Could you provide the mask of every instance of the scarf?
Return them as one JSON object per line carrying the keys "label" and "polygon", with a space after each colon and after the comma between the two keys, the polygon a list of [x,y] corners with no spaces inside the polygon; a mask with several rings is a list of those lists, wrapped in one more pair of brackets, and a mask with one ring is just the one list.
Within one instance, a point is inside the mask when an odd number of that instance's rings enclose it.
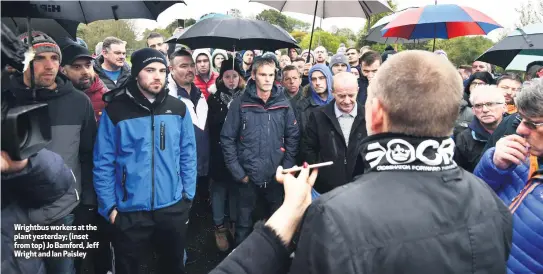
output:
{"label": "scarf", "polygon": [[507,110],[506,110],[508,114],[512,114],[517,112],[517,109],[515,105],[511,105],[507,104],[506,106]]}

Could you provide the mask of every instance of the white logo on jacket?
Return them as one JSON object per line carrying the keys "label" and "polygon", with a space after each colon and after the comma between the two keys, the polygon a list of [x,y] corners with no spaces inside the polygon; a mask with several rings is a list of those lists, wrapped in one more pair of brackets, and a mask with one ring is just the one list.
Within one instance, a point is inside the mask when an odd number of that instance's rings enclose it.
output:
{"label": "white logo on jacket", "polygon": [[[456,166],[453,160],[454,148],[454,141],[449,138],[442,141],[441,143],[435,140],[426,140],[422,142],[415,148],[413,145],[406,141],[401,139],[393,139],[388,142],[386,150],[379,142],[372,143],[368,145],[368,151],[365,156],[366,161],[368,161],[371,168],[374,168],[381,163],[383,157],[386,157],[387,164],[391,165],[395,165],[395,167],[382,166],[384,167],[380,170],[399,170],[422,170],[422,167],[408,165],[416,160],[418,160],[428,166],[438,168],[432,168],[423,171],[436,171],[450,168],[442,168],[436,167],[442,165],[449,165],[453,164],[452,168]],[[435,155],[436,156],[431,159],[423,154],[429,148],[436,150]]]}
{"label": "white logo on jacket", "polygon": [[171,72],[168,76],[168,83],[169,95],[170,95],[180,100],[185,103],[190,114],[193,124],[202,130],[204,130],[206,125],[207,118],[208,112],[208,105],[203,93],[201,95],[197,105],[196,110],[193,103],[190,99],[182,97],[178,95],[178,87],[171,74]]}

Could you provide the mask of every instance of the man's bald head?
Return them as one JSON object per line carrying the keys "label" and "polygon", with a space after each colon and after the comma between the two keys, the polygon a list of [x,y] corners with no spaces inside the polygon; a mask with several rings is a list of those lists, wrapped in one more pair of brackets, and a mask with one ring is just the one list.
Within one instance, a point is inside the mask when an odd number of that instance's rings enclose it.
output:
{"label": "man's bald head", "polygon": [[340,72],[333,77],[333,95],[336,102],[335,103],[340,111],[345,113],[349,113],[353,110],[356,103],[357,96],[358,92],[358,81],[356,77],[352,73],[346,72]]}
{"label": "man's bald head", "polygon": [[[405,51],[391,57],[381,66],[374,79],[369,85],[366,112],[370,111],[370,118],[366,121],[370,123],[373,118],[379,126],[373,125],[372,131],[401,133],[416,136],[439,137],[450,136],[459,112],[460,103],[462,99],[462,79],[452,64],[443,58],[435,58],[435,54],[424,51]],[[371,117],[374,113],[377,117]]]}

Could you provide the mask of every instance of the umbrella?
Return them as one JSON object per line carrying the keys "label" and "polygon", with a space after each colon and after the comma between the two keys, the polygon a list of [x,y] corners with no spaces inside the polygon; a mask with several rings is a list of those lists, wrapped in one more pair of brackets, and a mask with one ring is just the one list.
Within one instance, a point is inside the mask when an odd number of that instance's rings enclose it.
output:
{"label": "umbrella", "polygon": [[382,18],[373,25],[370,30],[365,39],[371,41],[383,44],[387,44],[392,43],[399,44],[416,43],[425,42],[429,39],[414,39],[410,40],[402,38],[396,38],[382,37],[381,31],[388,23],[394,19],[400,14],[405,11],[414,8],[408,8],[403,10],[402,10]]}
{"label": "umbrella", "polygon": [[213,48],[241,50],[254,49],[274,50],[284,48],[298,48],[295,41],[290,35],[286,35],[285,31],[264,21],[238,18],[225,18],[227,17],[217,18],[214,17],[202,20],[193,25],[182,33],[167,40],[167,42],[173,42],[186,45],[192,49],[203,48]]}
{"label": "umbrella", "polygon": [[184,3],[184,1],[2,1],[1,4],[2,9],[1,13],[2,17],[21,17],[58,19],[75,21],[87,24],[99,20],[116,19],[132,19],[136,18],[156,20],[159,14],[176,3]]}
{"label": "umbrella", "polygon": [[199,21],[210,18],[231,18],[232,16],[226,14],[216,13],[210,13],[200,17]]}
{"label": "umbrella", "polygon": [[453,4],[445,4],[443,5],[429,5],[424,7],[411,9],[404,12],[399,15],[383,28],[381,31],[383,37],[395,37],[407,39],[413,39],[434,38],[434,51],[436,38],[448,39],[456,37],[471,35],[487,35],[491,30],[503,27],[486,15],[479,11],[469,7],[465,7]]}
{"label": "umbrella", "polygon": [[[264,4],[283,12],[292,12],[313,15],[312,31],[310,37],[309,50],[312,46],[313,32],[315,24],[315,20],[317,16],[324,19],[334,17],[352,17],[369,19],[369,16],[375,14],[392,11],[390,7],[386,4],[384,0],[368,0],[364,1],[360,0],[314,0],[314,7],[312,4],[313,1],[303,0],[250,0],[250,2],[255,2]],[[308,62],[310,57],[308,56]]]}
{"label": "umbrella", "polygon": [[477,60],[485,62],[499,66],[508,70],[518,70],[523,71],[526,69],[526,65],[533,61],[543,60],[543,23],[538,23],[536,24],[532,24],[516,30],[482,54]]}
{"label": "umbrella", "polygon": [[[79,22],[57,19],[47,19],[40,18],[36,19],[31,19],[31,29],[37,31],[41,31],[50,35],[53,39],[58,40],[69,37],[75,40],[78,26]],[[8,17],[0,19],[11,31],[17,35],[28,31],[28,18],[23,18]]]}

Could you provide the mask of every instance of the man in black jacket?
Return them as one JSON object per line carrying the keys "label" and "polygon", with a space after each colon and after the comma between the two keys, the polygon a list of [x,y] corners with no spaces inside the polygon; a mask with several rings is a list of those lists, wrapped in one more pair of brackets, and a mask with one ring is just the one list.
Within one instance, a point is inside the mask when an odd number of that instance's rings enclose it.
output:
{"label": "man in black jacket", "polygon": [[238,212],[235,235],[237,245],[241,243],[250,233],[252,226],[251,216],[258,199],[265,200],[269,209],[268,217],[280,206],[283,196],[281,187],[274,178],[276,168],[281,164],[287,168],[293,166],[298,148],[299,131],[294,113],[288,100],[281,90],[274,83],[276,67],[273,59],[265,57],[259,59],[253,64],[252,79],[248,83],[245,91],[242,96],[233,100],[228,111],[221,133],[225,164],[232,174],[235,181],[240,182],[239,191]]}
{"label": "man in black jacket", "polygon": [[401,52],[383,64],[369,88],[369,93],[365,108],[367,129],[370,136],[364,141],[362,154],[366,171],[363,176],[318,198],[307,210],[294,260],[290,269],[291,273],[455,273],[461,272],[480,273],[504,273],[512,239],[512,219],[508,209],[483,181],[457,167],[453,160],[454,144],[450,137],[462,96],[462,81],[454,67],[446,59],[436,58],[433,53],[418,51]]}
{"label": "man in black jacket", "polygon": [[333,92],[334,100],[328,104],[318,108],[309,115],[309,120],[302,137],[301,148],[302,160],[310,164],[331,161],[335,162],[332,166],[322,169],[315,185],[315,189],[321,194],[352,181],[354,175],[362,174],[363,170],[355,171],[356,161],[360,153],[359,149],[361,142],[367,135],[364,116],[364,107],[356,102],[358,90],[357,79],[352,73],[342,72],[333,77]]}
{"label": "man in black jacket", "polygon": [[[92,105],[89,98],[82,92],[74,88],[71,82],[63,74],[58,73],[62,56],[60,48],[52,38],[43,32],[32,32],[32,43],[35,53],[33,61],[33,79],[29,68],[22,74],[12,75],[9,92],[13,93],[17,104],[24,104],[36,101],[48,104],[49,115],[52,127],[52,142],[46,147],[61,156],[66,164],[72,169],[76,179],[76,189],[81,199],[81,204],[96,210],[96,194],[93,188],[92,173],[93,163],[92,154],[97,127]],[[69,273],[73,267],[73,258],[54,259],[48,258],[48,271],[55,273]],[[69,214],[60,219],[55,220],[50,224],[57,225],[73,225],[74,214]],[[28,43],[28,35],[25,33],[19,37],[24,43]]]}
{"label": "man in black jacket", "polygon": [[107,86],[108,90],[112,90],[123,85],[128,79],[130,75],[130,68],[125,61],[126,59],[126,45],[123,41],[115,37],[106,37],[103,42],[102,53],[96,60],[94,66],[95,71],[103,82]]}

